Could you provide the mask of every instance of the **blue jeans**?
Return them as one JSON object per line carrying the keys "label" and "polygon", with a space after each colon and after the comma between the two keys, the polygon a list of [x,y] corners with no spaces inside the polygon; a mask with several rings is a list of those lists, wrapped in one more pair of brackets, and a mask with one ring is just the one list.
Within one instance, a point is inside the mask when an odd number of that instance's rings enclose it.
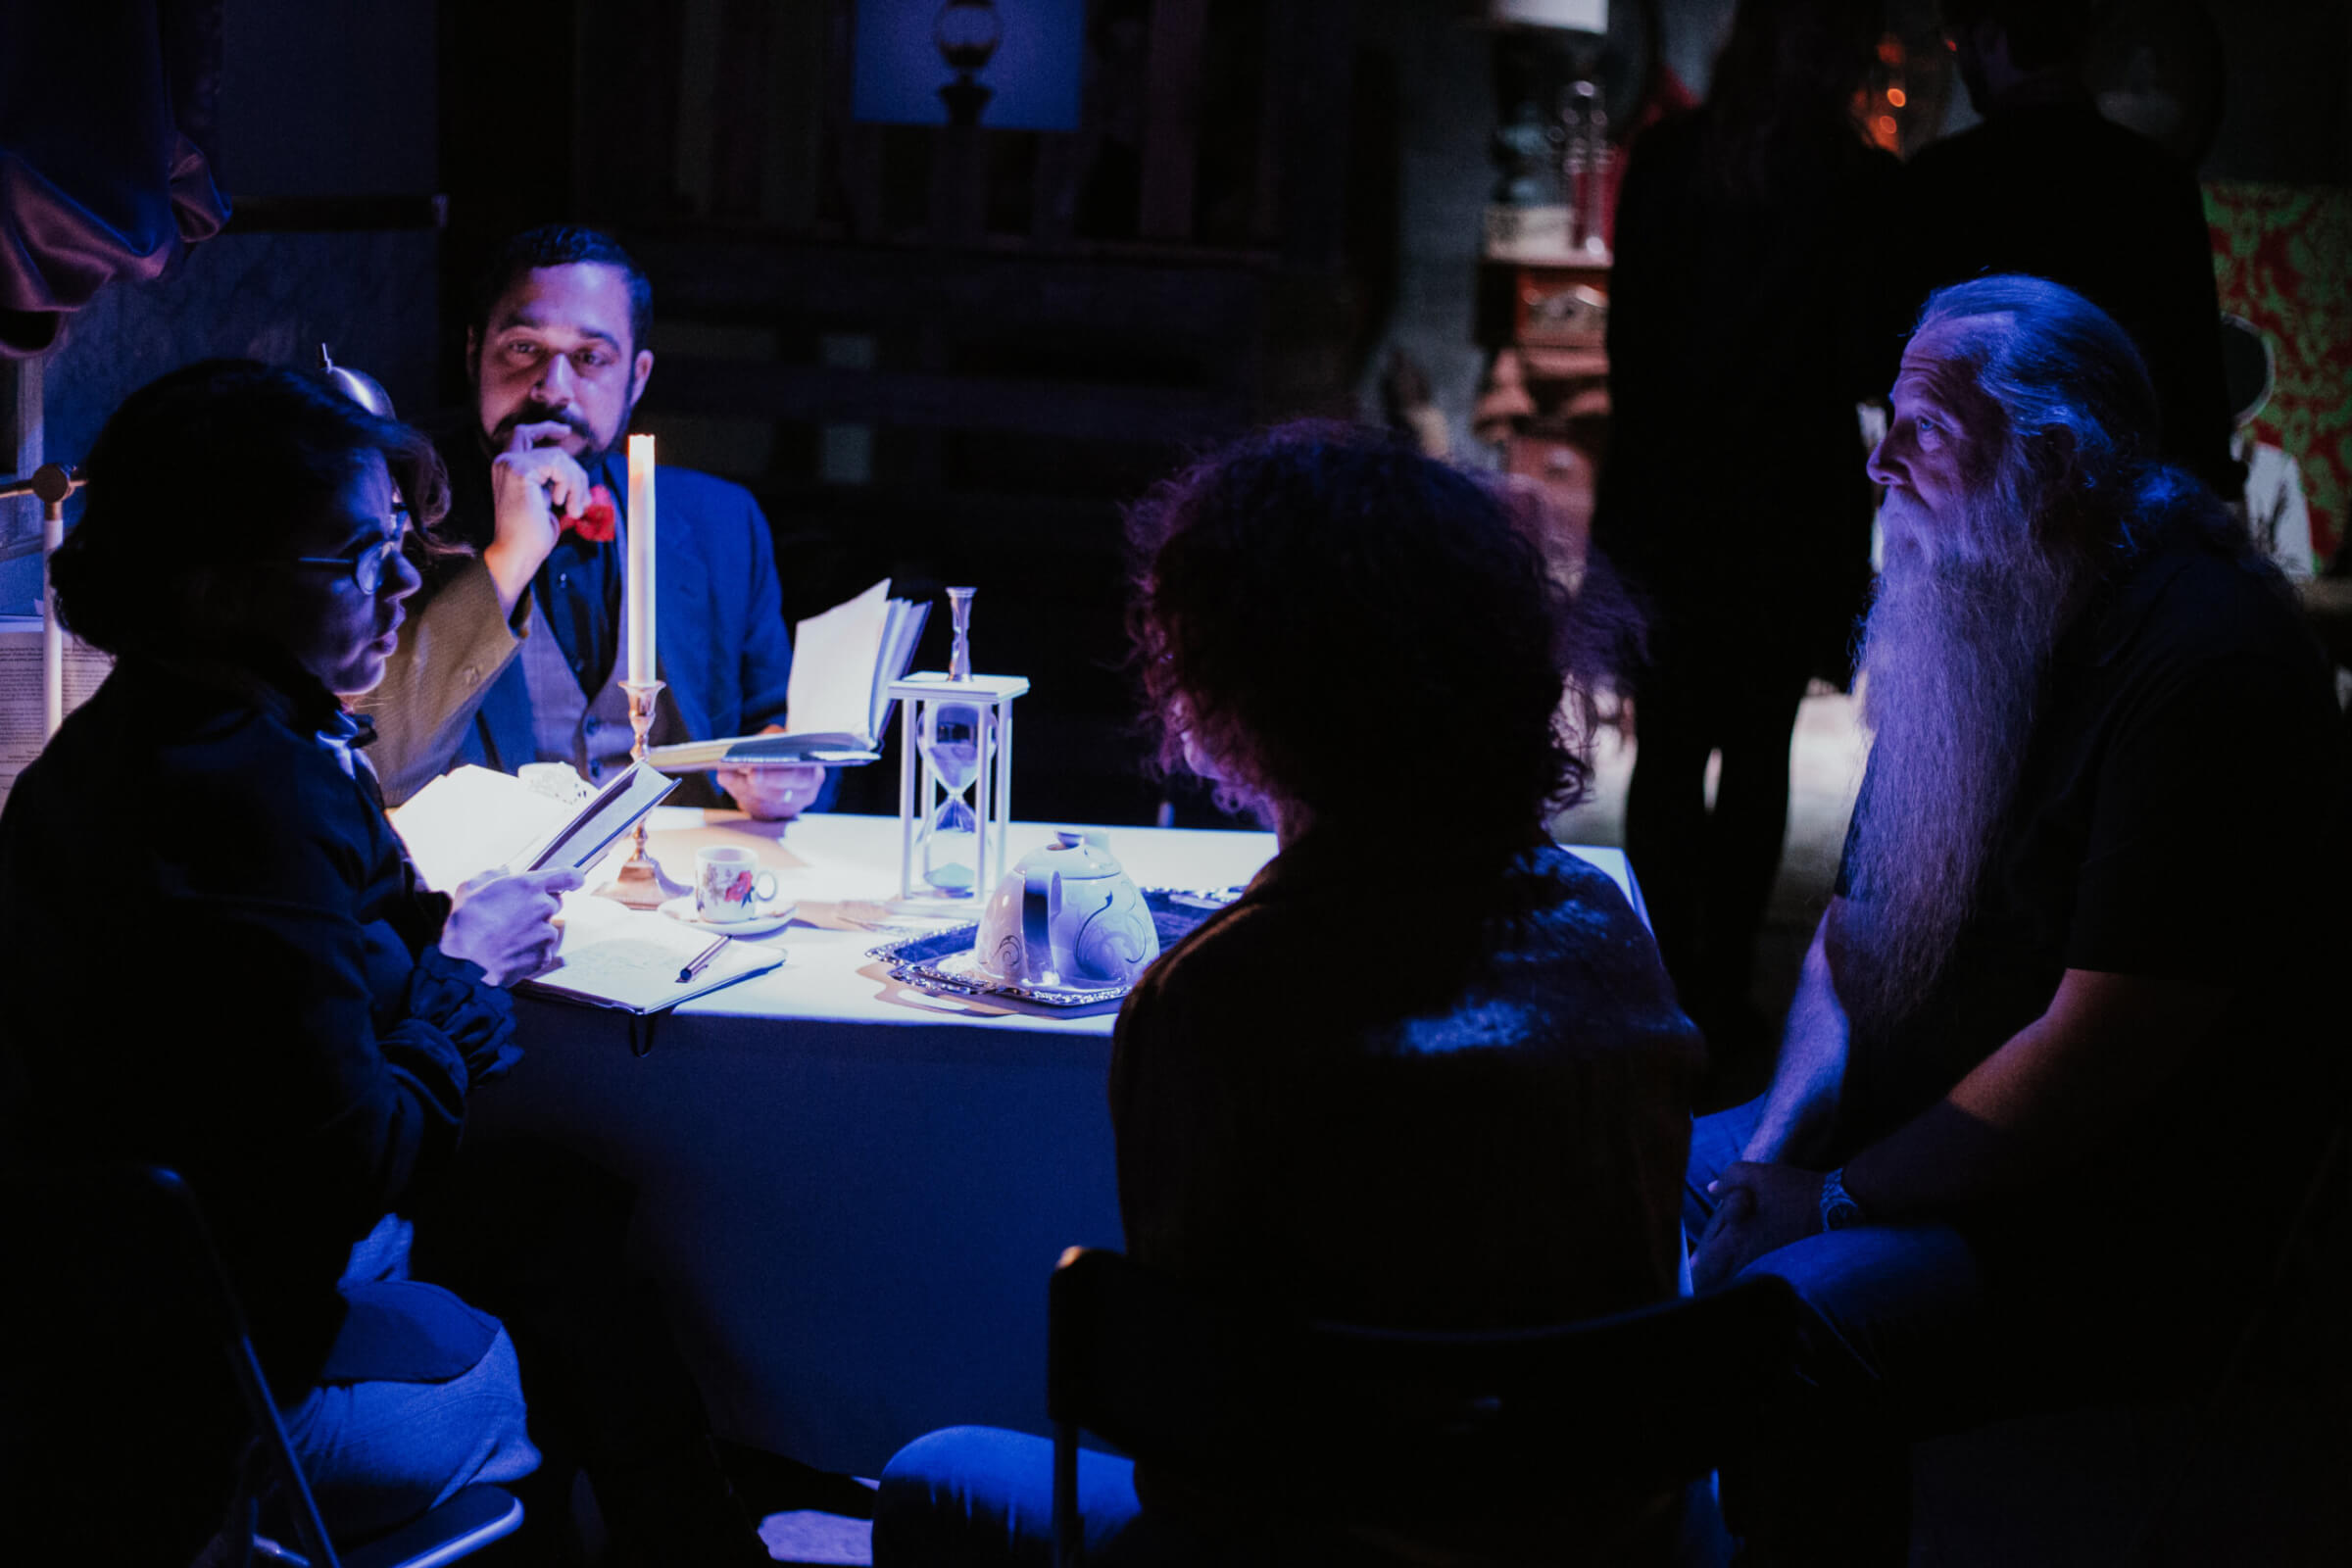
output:
{"label": "blue jeans", "polygon": [[[874,1515],[873,1560],[877,1568],[1047,1568],[1052,1557],[1053,1444],[1046,1439],[989,1428],[965,1427],[931,1433],[903,1448],[884,1470]],[[1402,1560],[1316,1532],[1254,1520],[1247,1531],[1209,1534],[1178,1518],[1142,1512],[1129,1460],[1081,1449],[1077,1484],[1086,1563],[1116,1568],[1170,1568],[1216,1563],[1231,1568],[1367,1568]],[[1729,1561],[1730,1544],[1706,1482],[1686,1489],[1682,1517],[1657,1562],[1680,1568],[1706,1568]]]}
{"label": "blue jeans", "polygon": [[427,1511],[469,1484],[514,1482],[534,1471],[541,1457],[526,1436],[518,1369],[513,1345],[502,1328],[480,1363],[445,1383],[369,1382],[315,1387],[284,1418],[289,1437],[329,1530],[339,1541],[371,1537]]}
{"label": "blue jeans", "polygon": [[[282,1415],[289,1439],[331,1535],[355,1540],[376,1535],[422,1514],[472,1483],[511,1483],[533,1472],[541,1458],[526,1434],[525,1411],[514,1348],[502,1327],[478,1363],[443,1382],[378,1380],[317,1386]],[[407,1221],[388,1215],[354,1250],[345,1280],[406,1279],[412,1233]]]}
{"label": "blue jeans", "polygon": [[[934,1431],[894,1454],[883,1473],[875,1506],[873,1551],[876,1568],[897,1564],[943,1568],[985,1563],[1044,1568],[1052,1561],[1053,1444],[1045,1439],[982,1426]],[[1187,1560],[1177,1543],[1152,1541],[1154,1526],[1142,1520],[1130,1460],[1082,1449],[1078,1467],[1079,1505],[1084,1524],[1085,1556],[1088,1563],[1171,1564]]]}
{"label": "blue jeans", "polygon": [[[1801,1369],[1808,1382],[1842,1395],[1883,1401],[1886,1414],[1908,1430],[1927,1431],[1963,1421],[1985,1401],[1996,1372],[1983,1273],[1970,1244],[1951,1226],[1937,1222],[1865,1225],[1814,1236],[1756,1258],[1741,1274],[1775,1274],[1791,1284],[1803,1305]],[[1739,1157],[1760,1115],[1761,1100],[1694,1120],[1684,1200],[1685,1227],[1694,1244],[1717,1207],[1705,1186]]]}
{"label": "blue jeans", "polygon": [[[1909,1443],[1916,1436],[1982,1420],[2002,1398],[2009,1359],[1998,1353],[1980,1262],[1967,1240],[1947,1223],[1864,1224],[1810,1237],[1753,1259],[1740,1277],[1769,1273],[1787,1280],[1799,1298],[1798,1392],[1755,1456],[1725,1468],[1725,1507],[1731,1526],[1757,1546],[1757,1560],[1820,1565],[1900,1563],[1907,1557],[1910,1496]],[[1761,1113],[1761,1100],[1694,1120],[1683,1209],[1687,1231],[1695,1242],[1716,1209],[1706,1185],[1740,1156]]]}

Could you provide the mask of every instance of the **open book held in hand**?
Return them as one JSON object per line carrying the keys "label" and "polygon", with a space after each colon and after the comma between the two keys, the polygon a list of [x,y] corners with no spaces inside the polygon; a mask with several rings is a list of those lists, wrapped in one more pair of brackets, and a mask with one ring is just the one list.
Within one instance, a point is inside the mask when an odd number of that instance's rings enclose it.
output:
{"label": "open book held in hand", "polygon": [[906,671],[928,616],[929,605],[890,597],[887,577],[852,600],[797,624],[787,695],[787,728],[780,733],[716,739],[650,749],[646,760],[664,771],[689,772],[723,765],[854,765],[878,760],[880,740],[892,706],[887,689]]}
{"label": "open book held in hand", "polygon": [[[446,893],[489,869],[539,870],[562,866],[586,871],[593,888],[597,862],[624,854],[626,836],[644,814],[675,788],[675,781],[639,762],[617,777],[586,805],[577,808],[535,793],[514,777],[472,765],[436,779],[391,814],[393,822],[427,887]],[[684,982],[678,977],[710,944],[710,935],[653,912],[634,911],[586,890],[564,895],[558,961],[520,987],[573,1001],[648,1015],[778,966],[786,958],[783,950],[731,941]]]}
{"label": "open book held in hand", "polygon": [[676,781],[640,761],[618,775],[588,803],[576,808],[536,793],[512,776],[469,764],[436,779],[392,813],[393,822],[427,887],[451,893],[469,878],[494,868],[534,871],[562,867],[587,871],[612,851],[642,817],[676,788]]}

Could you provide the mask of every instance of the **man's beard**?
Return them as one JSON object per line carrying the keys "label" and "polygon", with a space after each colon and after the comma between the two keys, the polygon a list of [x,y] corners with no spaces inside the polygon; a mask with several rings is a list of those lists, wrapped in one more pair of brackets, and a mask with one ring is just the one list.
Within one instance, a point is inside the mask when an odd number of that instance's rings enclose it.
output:
{"label": "man's beard", "polygon": [[526,405],[512,412],[482,437],[486,452],[493,457],[507,450],[515,429],[523,425],[537,423],[560,423],[581,440],[582,448],[574,457],[583,469],[592,471],[618,449],[624,438],[628,420],[625,415],[611,442],[600,442],[589,421],[575,411],[553,411]]}
{"label": "man's beard", "polygon": [[1990,500],[1967,505],[1957,536],[1924,546],[1893,533],[1865,631],[1863,715],[1875,732],[1868,811],[1858,821],[1849,864],[1847,914],[1839,929],[1838,991],[1856,1023],[1890,1026],[1924,1003],[1975,904],[1985,861],[2015,791],[2037,710],[2047,660],[2082,573],[2070,560],[2047,551],[2010,508]]}

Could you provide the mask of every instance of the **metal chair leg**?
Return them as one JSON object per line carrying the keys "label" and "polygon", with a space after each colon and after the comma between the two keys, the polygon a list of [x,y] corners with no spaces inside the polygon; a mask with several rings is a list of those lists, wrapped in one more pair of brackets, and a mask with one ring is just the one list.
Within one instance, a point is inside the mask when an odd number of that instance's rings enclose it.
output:
{"label": "metal chair leg", "polygon": [[1053,1498],[1053,1552],[1054,1568],[1079,1568],[1083,1561],[1083,1525],[1078,1503],[1077,1471],[1079,1444],[1077,1427],[1071,1422],[1056,1422],[1054,1433]]}

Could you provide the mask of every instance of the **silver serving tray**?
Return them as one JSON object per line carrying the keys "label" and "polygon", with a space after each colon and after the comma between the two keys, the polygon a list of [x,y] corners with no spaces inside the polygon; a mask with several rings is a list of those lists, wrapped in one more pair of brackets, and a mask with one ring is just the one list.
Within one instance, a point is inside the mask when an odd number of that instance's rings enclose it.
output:
{"label": "silver serving tray", "polygon": [[[1008,1000],[1054,1008],[1085,1008],[1122,1000],[1131,987],[1124,985],[1105,988],[1054,987],[1001,982],[977,969],[972,960],[979,923],[968,922],[901,939],[868,950],[867,956],[887,962],[894,981],[933,994]],[[1152,917],[1163,953],[1212,913],[1241,897],[1242,888],[1236,887],[1211,891],[1154,888],[1139,889]]]}

